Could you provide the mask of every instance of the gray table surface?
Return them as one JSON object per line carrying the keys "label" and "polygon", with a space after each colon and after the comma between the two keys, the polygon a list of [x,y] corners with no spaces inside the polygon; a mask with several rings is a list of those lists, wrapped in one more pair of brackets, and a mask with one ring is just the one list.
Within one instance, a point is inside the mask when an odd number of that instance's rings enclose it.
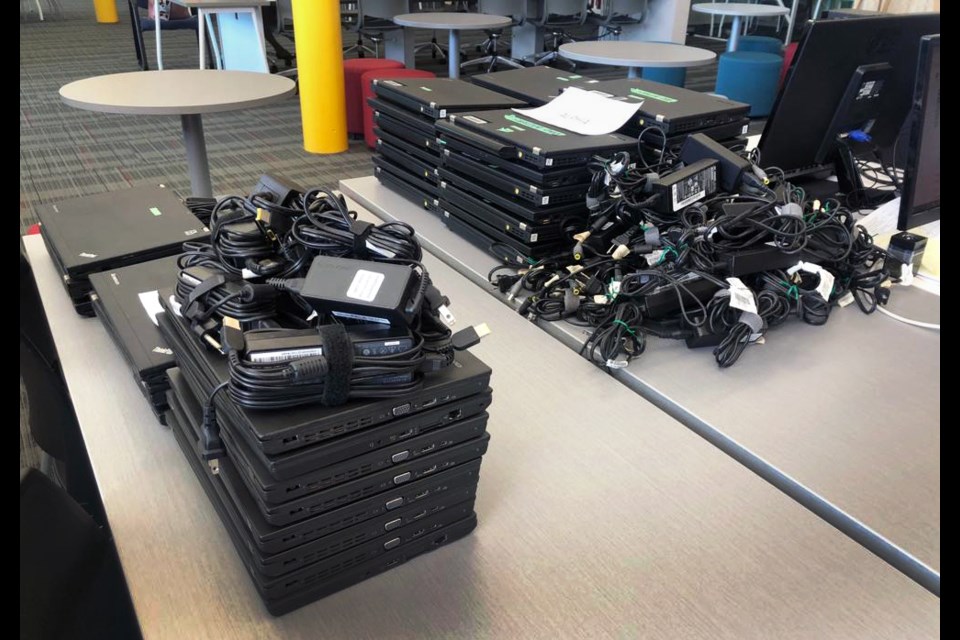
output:
{"label": "gray table surface", "polygon": [[402,14],[392,17],[394,23],[400,26],[428,29],[465,30],[495,28],[501,28],[509,26],[513,21],[508,17],[477,13],[445,12],[426,12],[422,13]]}
{"label": "gray table surface", "polygon": [[171,0],[176,4],[192,8],[205,9],[231,8],[258,7],[266,6],[272,4],[276,0]]}
{"label": "gray table surface", "polygon": [[787,15],[790,11],[786,8],[775,5],[770,5],[746,3],[701,3],[691,5],[691,10],[701,13],[716,15],[732,16],[755,17],[766,17],[783,15]]}
{"label": "gray table surface", "polygon": [[192,69],[158,71],[142,71],[96,76],[72,82],[60,88],[61,99],[68,105],[80,109],[99,112],[140,115],[173,115],[213,113],[251,108],[276,102],[294,93],[296,85],[291,79],[276,75],[252,72]]}
{"label": "gray table surface", "polygon": [[586,41],[563,44],[559,47],[561,55],[572,60],[591,63],[630,67],[688,67],[708,64],[716,60],[716,54],[709,50],[677,44],[615,40]]}
{"label": "gray table surface", "polygon": [[[719,370],[709,350],[689,350],[677,341],[649,340],[645,353],[619,374],[619,379],[693,428],[715,431],[745,448],[926,563],[940,570],[940,333],[910,327],[878,314],[866,316],[854,306],[835,310],[826,325],[814,328],[795,319],[770,331],[765,345],[749,347],[735,367]],[[383,219],[401,219],[414,225],[425,247],[491,293],[485,277],[497,261],[445,227],[439,219],[386,188],[372,176],[341,181],[341,190]],[[939,322],[939,298],[915,289],[896,288],[889,308],[914,319]],[[567,345],[578,349],[586,336],[581,328],[562,322],[540,324]]]}
{"label": "gray table surface", "polygon": [[494,368],[495,399],[488,428],[494,437],[483,465],[477,531],[466,539],[276,620],[265,612],[226,534],[168,430],[156,423],[122,358],[98,320],[77,317],[39,236],[24,238],[144,636],[148,638],[473,638],[642,637],[703,638],[940,637],[940,601],[627,390],[609,379],[431,256],[424,259],[434,281],[451,298],[460,326],[486,320],[494,331],[474,352]]}

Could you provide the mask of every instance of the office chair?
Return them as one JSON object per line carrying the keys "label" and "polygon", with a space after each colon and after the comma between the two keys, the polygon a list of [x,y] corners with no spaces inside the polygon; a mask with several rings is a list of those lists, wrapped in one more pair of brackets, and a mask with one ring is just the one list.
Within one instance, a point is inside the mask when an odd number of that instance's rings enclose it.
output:
{"label": "office chair", "polygon": [[583,25],[588,17],[588,12],[586,0],[543,0],[542,15],[535,19],[529,20],[537,27],[549,32],[552,38],[550,49],[534,61],[534,65],[543,65],[561,59],[575,69],[575,64],[562,58],[559,53],[560,45],[575,40],[566,32],[565,27]]}
{"label": "office chair", "polygon": [[98,525],[66,492],[36,469],[21,471],[20,487],[20,637],[45,640],[65,638],[141,638],[140,632],[115,550],[104,528]]}
{"label": "office chair", "polygon": [[[148,70],[149,68],[143,36],[143,31],[154,31],[158,22],[163,31],[193,30],[198,35],[198,20],[196,16],[191,16],[187,18],[162,20],[157,20],[147,17],[141,17],[140,10],[148,10],[148,0],[128,0],[128,5],[137,59],[141,70]],[[213,59],[212,54],[208,58]]]}
{"label": "office chair", "polygon": [[617,40],[621,37],[623,27],[642,23],[648,12],[648,0],[605,0],[602,6],[602,14],[591,13],[588,18],[588,22],[597,25],[600,29],[599,39],[610,38]]}
{"label": "office chair", "polygon": [[[483,57],[461,63],[461,69],[465,69],[471,66],[485,66],[487,73],[495,71],[499,63],[514,68],[523,68],[522,63],[498,54],[498,45],[504,29],[489,29],[485,31],[487,38],[480,46]],[[479,0],[478,7],[479,13],[511,17],[513,21],[512,26],[523,24],[526,16],[526,10],[527,0]]]}
{"label": "office chair", "polygon": [[[345,55],[356,50],[358,57],[364,57],[367,52],[374,53],[375,57],[380,58],[380,45],[384,40],[383,31],[403,28],[392,22],[393,16],[409,12],[407,0],[355,0],[356,10],[356,19],[352,25],[347,25],[348,30],[356,32],[358,37],[357,44],[343,50]],[[363,44],[363,37],[374,43],[373,50]]]}

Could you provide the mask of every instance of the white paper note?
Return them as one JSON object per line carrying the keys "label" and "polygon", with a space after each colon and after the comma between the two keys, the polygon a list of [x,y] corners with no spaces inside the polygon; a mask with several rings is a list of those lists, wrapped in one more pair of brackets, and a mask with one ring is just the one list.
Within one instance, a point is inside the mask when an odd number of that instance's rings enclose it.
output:
{"label": "white paper note", "polygon": [[601,135],[611,133],[618,130],[634,116],[641,105],[642,101],[623,101],[611,99],[576,87],[571,87],[543,106],[529,109],[512,109],[516,112],[542,122],[584,135]]}

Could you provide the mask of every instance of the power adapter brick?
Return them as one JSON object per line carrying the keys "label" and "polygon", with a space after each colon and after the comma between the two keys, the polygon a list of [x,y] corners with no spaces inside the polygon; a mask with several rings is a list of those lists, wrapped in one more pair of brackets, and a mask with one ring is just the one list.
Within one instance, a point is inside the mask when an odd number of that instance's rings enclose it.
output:
{"label": "power adapter brick", "polygon": [[412,266],[325,256],[316,256],[299,289],[299,293],[317,312],[326,312],[341,318],[374,323],[397,325],[409,324],[419,310],[423,297],[421,290],[422,280]]}

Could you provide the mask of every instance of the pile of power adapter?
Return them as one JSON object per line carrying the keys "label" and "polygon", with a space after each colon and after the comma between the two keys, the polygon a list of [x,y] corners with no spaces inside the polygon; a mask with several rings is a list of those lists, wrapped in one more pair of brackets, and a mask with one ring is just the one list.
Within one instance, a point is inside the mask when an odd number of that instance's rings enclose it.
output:
{"label": "pile of power adapter", "polygon": [[580,353],[607,370],[622,368],[643,353],[649,337],[683,339],[690,348],[710,347],[720,368],[735,364],[748,346],[764,337],[769,329],[793,317],[817,326],[826,323],[833,308],[854,303],[866,314],[888,301],[891,273],[900,274],[900,265],[874,244],[871,236],[838,200],[813,200],[774,168],[760,169],[749,153],[737,153],[700,134],[688,137],[678,154],[663,153],[654,158],[622,152],[593,159],[593,179],[586,203],[591,213],[588,227],[573,236],[572,249],[542,259],[521,270],[506,265],[490,271],[490,279],[530,320],[567,321],[585,327],[589,332]]}
{"label": "pile of power adapter", "polygon": [[487,333],[484,324],[454,332],[450,302],[430,280],[414,230],[403,223],[372,224],[358,220],[340,196],[326,189],[305,189],[273,176],[263,176],[252,195],[201,203],[209,212],[210,242],[185,243],[175,281],[159,287],[159,328],[177,363],[169,372],[168,423],[217,511],[269,612],[279,615],[382,572],[469,533],[477,525],[474,504],[482,455],[486,452],[490,369],[467,351]]}

